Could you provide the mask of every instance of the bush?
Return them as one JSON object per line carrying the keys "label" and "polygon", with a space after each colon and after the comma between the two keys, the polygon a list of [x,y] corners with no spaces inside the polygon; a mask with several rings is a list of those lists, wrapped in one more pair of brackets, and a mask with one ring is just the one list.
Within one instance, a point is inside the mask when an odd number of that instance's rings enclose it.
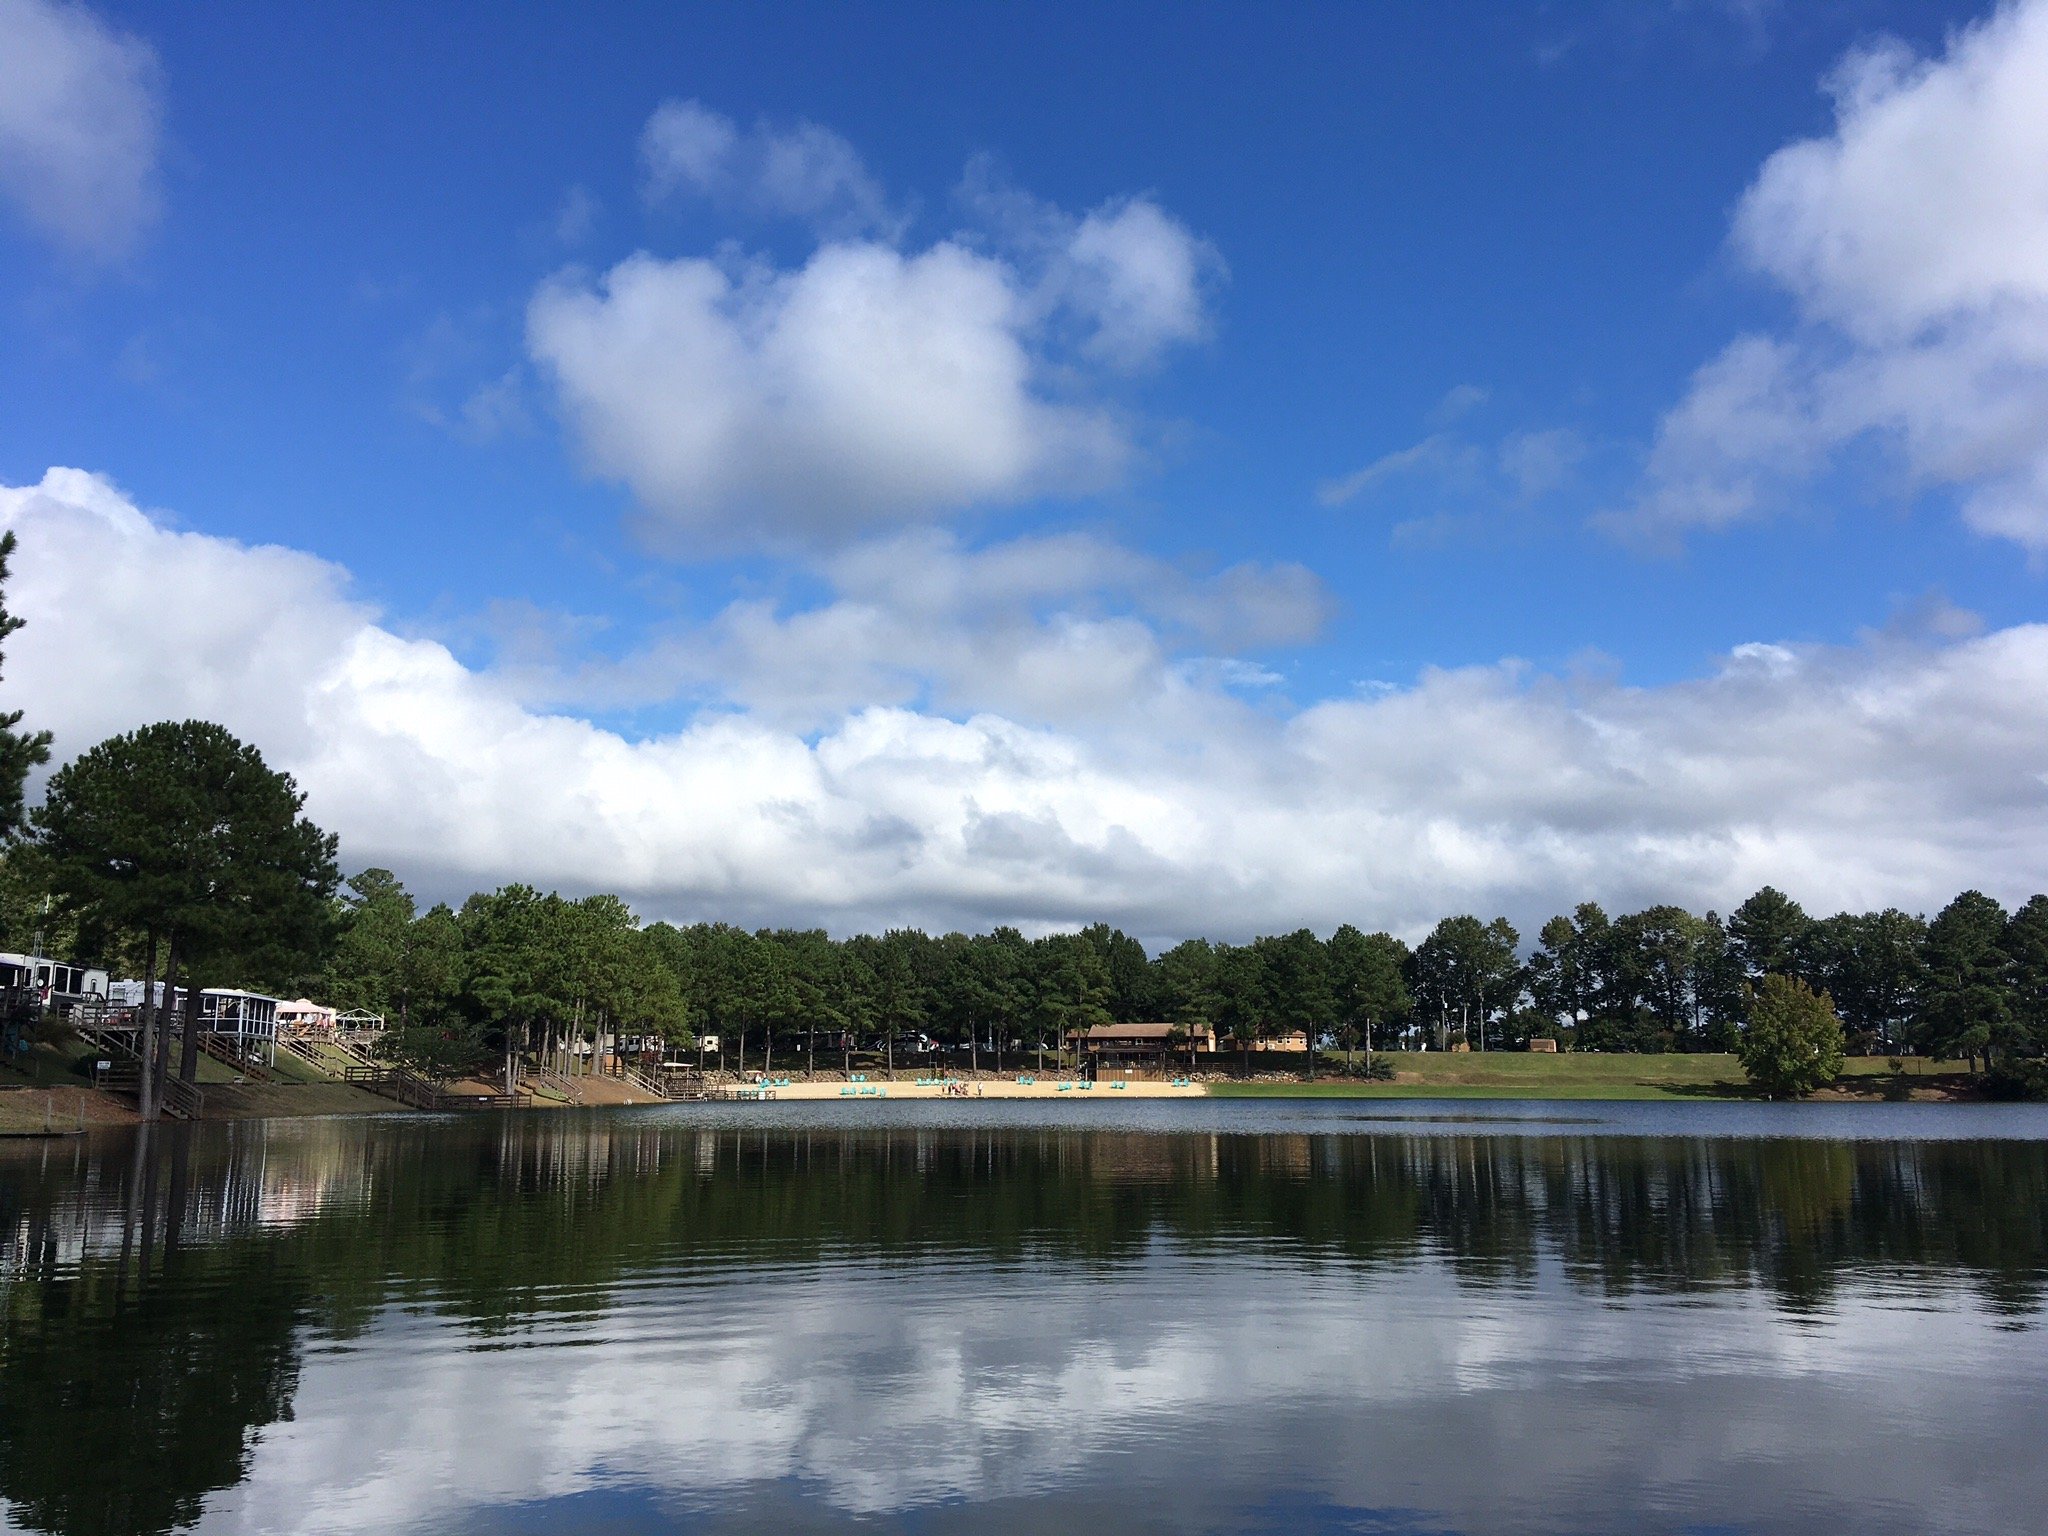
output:
{"label": "bush", "polygon": [[389,1031],[377,1042],[376,1055],[428,1079],[445,1080],[488,1072],[497,1066],[498,1059],[473,1032],[459,1026],[445,1027],[429,1024],[417,1024]]}
{"label": "bush", "polygon": [[2034,1059],[2006,1060],[1995,1065],[1985,1075],[1986,1094],[1993,1099],[2037,1101],[2048,1100],[2048,1061]]}
{"label": "bush", "polygon": [[1829,995],[1815,992],[1801,981],[1781,975],[1768,975],[1747,993],[1747,1020],[1737,1051],[1747,1076],[1770,1096],[1801,1096],[1835,1080],[1844,1065],[1844,1033]]}
{"label": "bush", "polygon": [[63,1014],[53,1010],[43,1012],[29,1029],[28,1038],[35,1044],[58,1046],[67,1044],[77,1037],[77,1030]]}

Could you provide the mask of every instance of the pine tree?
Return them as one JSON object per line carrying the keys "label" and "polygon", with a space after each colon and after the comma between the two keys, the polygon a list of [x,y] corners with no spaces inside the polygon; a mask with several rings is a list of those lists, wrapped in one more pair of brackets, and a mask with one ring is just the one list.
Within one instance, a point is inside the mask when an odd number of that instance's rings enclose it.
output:
{"label": "pine tree", "polygon": [[2007,923],[2001,946],[2009,961],[2011,1044],[2015,1050],[2032,1056],[2048,1050],[2048,895],[2036,895],[2019,908]]}
{"label": "pine tree", "polygon": [[1730,915],[1726,926],[1732,950],[1753,982],[1768,974],[1801,975],[1805,948],[1814,924],[1799,903],[1772,887],[1766,885],[1736,908]]}
{"label": "pine tree", "polygon": [[[187,967],[183,982],[192,1001],[209,981],[298,974],[331,938],[336,840],[301,815],[305,799],[290,776],[269,769],[258,752],[215,724],[189,721],[154,725],[101,743],[54,774],[33,819],[36,842],[57,901],[104,931],[125,931],[165,940]],[[189,1082],[196,1074],[199,1043],[189,1002],[181,1074]]]}
{"label": "pine tree", "polygon": [[[48,732],[24,733],[19,728],[24,712],[18,710],[0,713],[0,843],[13,839],[23,827],[26,779],[31,771],[49,760],[51,737]],[[0,536],[0,644],[24,626],[25,621],[11,614],[5,606],[4,597],[11,557],[16,547],[16,536],[11,530]]]}
{"label": "pine tree", "polygon": [[2002,945],[2007,925],[2006,914],[1994,899],[1978,891],[1966,891],[1949,904],[1929,926],[1924,953],[1926,979],[1918,1033],[1920,1048],[1930,1055],[1974,1058],[1981,1055],[1988,1069],[1994,1049],[2010,1042],[2011,1004],[2009,981],[2011,962]]}

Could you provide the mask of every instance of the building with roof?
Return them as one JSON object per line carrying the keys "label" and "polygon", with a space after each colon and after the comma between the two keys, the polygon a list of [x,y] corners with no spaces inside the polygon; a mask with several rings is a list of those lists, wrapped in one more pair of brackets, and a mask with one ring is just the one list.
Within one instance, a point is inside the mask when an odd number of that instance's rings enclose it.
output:
{"label": "building with roof", "polygon": [[1216,1047],[1212,1027],[1205,1023],[1190,1025],[1159,1022],[1096,1025],[1084,1030],[1068,1031],[1068,1043],[1085,1061],[1099,1068],[1164,1067],[1175,1057],[1194,1051],[1213,1051]]}

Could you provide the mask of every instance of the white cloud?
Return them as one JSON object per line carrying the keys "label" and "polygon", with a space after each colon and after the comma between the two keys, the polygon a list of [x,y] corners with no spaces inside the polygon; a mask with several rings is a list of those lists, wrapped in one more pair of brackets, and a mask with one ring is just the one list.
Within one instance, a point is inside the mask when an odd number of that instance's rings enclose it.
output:
{"label": "white cloud", "polygon": [[1080,357],[1118,372],[1135,373],[1155,366],[1172,347],[1204,339],[1210,333],[1209,297],[1228,274],[1219,252],[1147,196],[1113,199],[1079,218],[1010,184],[992,158],[984,155],[969,161],[956,196],[982,241],[1010,253],[1029,289],[1030,308],[1069,334]]}
{"label": "white cloud", "polygon": [[[1195,675],[1226,686],[1269,685],[1273,674],[1218,654],[1301,644],[1318,636],[1333,607],[1319,579],[1298,565],[1239,565],[1215,572],[1190,571],[1097,537],[1074,533],[1025,537],[971,551],[944,530],[915,530],[843,549],[813,572],[833,591],[828,601],[790,611],[759,597],[733,603],[708,625],[665,638],[621,662],[573,671],[540,668],[517,679],[522,696],[540,702],[649,702],[687,692],[743,707],[784,727],[808,731],[828,727],[868,704],[923,705],[951,715],[991,710],[1030,725],[1158,732],[1170,714],[1185,731],[1196,731],[1212,691],[1188,687]],[[1179,658],[1199,651],[1193,673]]]}
{"label": "white cloud", "polygon": [[[1396,539],[1441,535],[1461,528],[1472,532],[1494,525],[1502,512],[1525,510],[1570,483],[1588,450],[1584,439],[1571,428],[1517,430],[1484,447],[1459,433],[1442,428],[1408,447],[1384,454],[1352,473],[1323,481],[1315,488],[1317,502],[1335,508],[1406,481],[1420,487],[1446,503],[1430,514],[1395,525]],[[1440,406],[1431,419],[1445,418]]]}
{"label": "white cloud", "polygon": [[1481,407],[1491,398],[1490,389],[1468,382],[1453,386],[1430,412],[1429,419],[1432,426],[1439,428],[1446,427]]}
{"label": "white cloud", "polygon": [[793,273],[757,268],[734,274],[702,259],[628,258],[595,285],[567,276],[542,288],[529,308],[529,347],[557,384],[563,407],[594,470],[627,483],[658,521],[677,535],[746,541],[819,540],[968,504],[1099,485],[1119,471],[1129,451],[1116,420],[1102,409],[1056,401],[1039,393],[1012,274],[1003,264],[951,242],[910,257],[874,243],[828,245]]}
{"label": "white cloud", "polygon": [[1817,470],[1826,453],[1813,399],[1813,381],[1796,346],[1766,336],[1754,335],[1738,339],[1694,375],[1686,398],[1661,421],[1648,462],[1645,488],[1632,506],[1595,519],[1612,532],[1646,544],[1669,546],[1681,532],[1694,529],[1720,530],[1775,510],[1787,487]]}
{"label": "white cloud", "polygon": [[833,131],[807,121],[782,126],[764,120],[744,132],[727,117],[694,100],[671,100],[658,107],[643,130],[640,149],[647,196],[656,201],[684,193],[714,198],[762,214],[798,218],[817,225],[823,232],[844,236],[874,234],[893,239],[900,234],[906,219],[890,207],[885,192],[852,145]]}
{"label": "white cloud", "polygon": [[[929,655],[895,652],[915,680],[957,678],[946,712],[919,702],[851,703],[870,682],[820,685],[824,724],[791,726],[772,707],[707,709],[680,730],[641,741],[522,704],[512,679],[463,667],[442,646],[396,633],[349,593],[345,572],[301,553],[169,531],[94,476],[53,470],[39,486],[0,491],[0,521],[22,537],[9,603],[30,622],[8,645],[7,703],[57,733],[60,760],[118,729],[193,714],[218,719],[298,776],[352,864],[387,863],[441,895],[511,879],[620,891],[649,914],[861,926],[1115,921],[1151,937],[1380,923],[1411,931],[1450,910],[1503,910],[1527,924],[1577,899],[1724,907],[1769,881],[1816,907],[1938,904],[1966,885],[2017,900],[2048,881],[2048,626],[2021,626],[1956,641],[1877,634],[1852,647],[1742,647],[1705,678],[1653,689],[1532,676],[1514,665],[1426,673],[1412,684],[1292,709],[1245,703],[1214,686],[1195,656],[1176,666],[1171,631],[1135,612],[1025,624],[1011,652],[990,643],[989,681],[934,659],[976,632],[951,618],[932,626]],[[1056,578],[1038,573],[1078,551],[977,559],[939,551],[956,569],[930,593],[871,572],[813,619],[764,619],[753,664],[790,690],[790,656],[828,668],[882,632]],[[998,687],[1101,690],[1097,714],[1069,699],[1063,727],[1024,725],[969,695]],[[707,643],[738,647],[729,617]]]}
{"label": "white cloud", "polygon": [[1770,158],[1743,199],[1733,226],[1737,251],[1796,299],[1803,327],[1782,337],[1745,336],[1700,372],[1686,401],[1664,420],[1641,496],[1611,524],[1658,538],[1770,514],[1849,443],[1868,439],[1896,459],[1908,488],[1957,487],[1970,525],[2038,552],[2048,550],[2048,113],[2048,0],[2025,0],[1954,36],[1942,58],[1921,60],[1893,41],[1853,53],[1830,79],[1837,120],[1831,134],[1785,147]]}
{"label": "white cloud", "polygon": [[146,42],[110,27],[83,6],[42,0],[0,0],[0,189],[29,224],[58,245],[94,260],[115,260],[130,252],[159,211],[158,166],[161,110],[156,56]]}
{"label": "white cloud", "polygon": [[1516,431],[1504,438],[1497,449],[1500,469],[1520,501],[1533,501],[1565,486],[1587,453],[1586,444],[1577,431],[1562,429]]}
{"label": "white cloud", "polygon": [[1203,290],[1221,264],[1207,246],[1150,200],[1134,199],[1091,212],[1074,229],[1065,249],[1069,268],[1067,300],[1094,319],[1094,331],[1085,344],[1089,353],[1127,371],[1152,366],[1170,346],[1202,339],[1208,329]]}
{"label": "white cloud", "polygon": [[1317,500],[1326,507],[1340,506],[1396,478],[1421,473],[1471,472],[1475,462],[1470,446],[1441,431],[1407,447],[1386,453],[1351,474],[1324,481],[1316,489]]}
{"label": "white cloud", "polygon": [[802,265],[788,267],[724,250],[718,259],[635,254],[600,276],[567,271],[541,287],[528,306],[528,351],[556,383],[563,412],[592,470],[627,484],[669,542],[785,546],[826,545],[872,528],[928,521],[966,508],[1102,489],[1136,460],[1133,425],[1101,392],[1112,376],[1139,371],[1207,332],[1206,294],[1221,268],[1212,250],[1147,198],[1118,199],[1077,218],[1013,192],[967,200],[979,225],[915,250],[897,244],[902,228],[850,146],[817,126],[740,128],[696,102],[666,103],[649,123],[642,149],[655,195],[690,189],[808,218],[828,236]]}

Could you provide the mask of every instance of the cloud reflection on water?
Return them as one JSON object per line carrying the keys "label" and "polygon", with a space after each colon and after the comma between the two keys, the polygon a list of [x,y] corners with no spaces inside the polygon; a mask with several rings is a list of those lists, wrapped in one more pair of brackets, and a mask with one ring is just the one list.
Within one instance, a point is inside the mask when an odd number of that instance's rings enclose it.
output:
{"label": "cloud reflection on water", "polygon": [[[625,1116],[248,1128],[184,1137],[170,1176],[185,1243],[150,1270],[147,1329],[103,1353],[102,1373],[141,1368],[136,1346],[269,1298],[264,1317],[297,1319],[263,1348],[242,1473],[209,1485],[202,1531],[806,1529],[866,1520],[929,1529],[1802,1529],[1851,1517],[1859,1531],[2024,1529],[2048,1492],[2030,1437],[2048,1353],[2041,1328],[2043,1143],[1765,1142],[1681,1135],[1713,1120],[1673,1110],[1661,1139],[1544,1134],[1156,1135],[1055,1126],[793,1125]],[[0,1394],[22,1385],[30,1354],[59,1382],[95,1329],[135,1170],[110,1149],[72,1165],[0,1162],[0,1209],[51,1235],[16,1280]],[[34,1424],[0,1409],[0,1491],[17,1504]],[[231,1417],[227,1401],[169,1399],[184,1418]],[[52,1517],[32,1529],[116,1529]],[[60,1423],[51,1454],[82,1442]]]}

